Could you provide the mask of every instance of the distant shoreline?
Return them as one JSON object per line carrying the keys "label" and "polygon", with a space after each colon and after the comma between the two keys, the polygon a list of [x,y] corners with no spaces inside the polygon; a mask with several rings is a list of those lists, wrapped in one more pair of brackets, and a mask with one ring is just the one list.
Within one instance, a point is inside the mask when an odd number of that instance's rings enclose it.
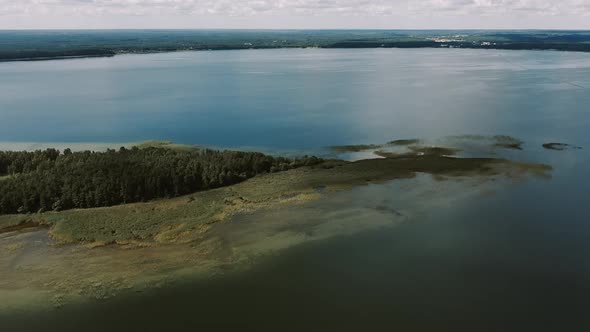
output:
{"label": "distant shoreline", "polygon": [[581,52],[590,52],[590,31],[512,30],[497,31],[491,30],[266,30],[262,31],[240,30],[215,31],[211,30],[120,30],[98,31],[79,30],[69,31],[0,31],[0,62],[19,61],[35,61],[109,57],[122,54],[147,54],[189,51],[288,49],[318,48],[323,49],[430,48],[453,48],[515,50],[543,50]]}
{"label": "distant shoreline", "polygon": [[409,45],[383,46],[373,46],[357,45],[346,43],[343,45],[334,45],[317,47],[313,46],[305,47],[261,47],[243,48],[239,47],[231,48],[190,49],[181,49],[162,51],[159,50],[138,52],[134,51],[124,51],[115,53],[84,55],[61,55],[50,57],[46,56],[40,57],[34,57],[7,59],[0,59],[0,63],[13,62],[29,62],[40,61],[63,60],[81,59],[90,58],[111,58],[120,55],[132,55],[130,54],[143,55],[182,52],[219,51],[261,50],[290,49],[308,49],[312,48],[317,49],[470,49],[493,50],[528,51],[544,51],[565,52],[590,53],[590,43],[586,49],[573,49],[550,47],[545,48],[537,47],[533,48],[529,47],[516,48],[509,45],[505,47],[455,46],[457,47],[445,47],[438,45],[427,45],[423,46]]}
{"label": "distant shoreline", "polygon": [[44,57],[30,57],[26,58],[4,59],[0,59],[0,63],[3,62],[27,62],[38,61],[61,60],[79,59],[86,58],[96,58],[109,57],[113,57],[117,54],[97,54],[95,55],[86,55],[70,56],[62,55],[64,56]]}

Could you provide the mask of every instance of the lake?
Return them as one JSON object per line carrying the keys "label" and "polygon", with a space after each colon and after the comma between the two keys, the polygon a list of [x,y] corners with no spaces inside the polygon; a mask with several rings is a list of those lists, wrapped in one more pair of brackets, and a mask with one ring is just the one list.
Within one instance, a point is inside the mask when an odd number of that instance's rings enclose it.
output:
{"label": "lake", "polygon": [[560,140],[580,142],[589,139],[584,133],[590,122],[585,112],[590,101],[590,57],[585,53],[427,49],[392,49],[348,50],[294,49],[171,53],[144,55],[126,55],[108,58],[34,62],[0,63],[0,142],[134,142],[153,139],[225,147],[242,146],[294,150],[316,149],[328,145],[382,142],[401,137],[438,137],[461,134],[503,134],[517,136],[527,140]]}
{"label": "lake", "polygon": [[[228,329],[250,331],[273,330],[378,330],[425,331],[457,329],[479,331],[586,331],[590,326],[589,302],[590,296],[590,221],[586,207],[590,188],[590,115],[590,56],[584,53],[440,49],[413,49],[335,50],[301,49],[198,52],[117,56],[113,58],[0,64],[0,140],[3,145],[53,143],[114,143],[158,139],[220,147],[252,148],[263,151],[328,153],[322,147],[340,144],[381,143],[400,138],[436,139],[452,135],[511,135],[524,140],[523,151],[506,151],[501,154],[516,159],[551,164],[554,168],[552,179],[530,179],[492,188],[489,192],[460,196],[467,186],[422,178],[368,186],[341,193],[331,200],[313,203],[305,210],[293,208],[274,214],[258,213],[248,221],[327,219],[326,212],[342,210],[342,216],[361,223],[368,218],[387,218],[380,205],[412,214],[408,221],[397,226],[344,235],[298,245],[261,258],[251,270],[170,287],[46,313],[0,317],[8,331],[37,329],[63,331]],[[548,142],[563,142],[581,146],[582,150],[551,151],[540,146]],[[422,188],[415,195],[407,188]]]}

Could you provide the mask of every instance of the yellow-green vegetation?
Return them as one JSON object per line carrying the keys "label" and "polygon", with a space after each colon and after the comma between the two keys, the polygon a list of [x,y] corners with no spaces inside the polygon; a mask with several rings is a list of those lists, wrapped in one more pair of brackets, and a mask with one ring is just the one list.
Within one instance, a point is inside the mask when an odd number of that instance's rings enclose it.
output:
{"label": "yellow-green vegetation", "polygon": [[14,221],[7,221],[6,225],[0,227],[0,234],[29,229],[46,226],[47,225],[36,222],[29,218],[25,218],[21,219],[16,217]]}
{"label": "yellow-green vegetation", "polygon": [[20,227],[25,224],[31,221],[29,216],[23,215],[0,215],[0,234],[3,233],[11,231],[16,228]]}
{"label": "yellow-green vegetation", "polygon": [[83,242],[95,245],[116,244],[152,245],[162,243],[180,243],[200,240],[214,223],[226,220],[237,213],[241,213],[319,198],[323,194],[369,183],[377,183],[397,179],[414,177],[418,172],[431,174],[442,177],[465,176],[521,176],[527,174],[549,177],[550,165],[519,163],[503,159],[483,158],[456,158],[447,156],[456,153],[455,149],[436,147],[414,148],[402,155],[381,153],[384,159],[373,159],[350,162],[335,160],[327,161],[315,166],[304,167],[283,172],[262,175],[232,186],[220,188],[171,199],[101,208],[24,215],[0,216],[0,227],[8,227],[26,223],[51,226],[51,234],[58,242],[65,243]]}

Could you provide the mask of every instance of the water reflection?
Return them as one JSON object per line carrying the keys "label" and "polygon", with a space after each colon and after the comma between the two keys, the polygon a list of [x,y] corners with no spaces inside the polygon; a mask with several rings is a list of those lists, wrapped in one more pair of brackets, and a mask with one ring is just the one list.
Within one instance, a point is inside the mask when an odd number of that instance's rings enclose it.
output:
{"label": "water reflection", "polygon": [[0,141],[53,142],[133,142],[151,139],[164,139],[184,143],[217,146],[255,146],[271,148],[308,150],[323,146],[389,141],[394,138],[413,137],[433,138],[461,134],[507,134],[527,140],[553,139],[581,144],[589,121],[584,115],[585,107],[590,101],[588,93],[590,62],[584,54],[559,52],[415,49],[411,50],[268,50],[241,52],[196,52],[165,54],[120,56],[107,59],[84,59],[30,63],[0,63]]}
{"label": "water reflection", "polygon": [[508,324],[518,329],[548,331],[562,328],[575,330],[589,327],[585,300],[590,294],[586,281],[590,274],[590,267],[586,261],[587,225],[577,225],[584,216],[567,201],[573,197],[557,197],[554,191],[561,184],[539,180],[507,186],[494,182],[477,183],[471,180],[438,182],[425,175],[415,179],[362,187],[298,208],[245,215],[229,224],[222,225],[210,236],[221,237],[232,253],[256,258],[257,263],[244,272],[230,273],[197,282],[186,281],[175,286],[142,294],[129,295],[78,307],[71,306],[50,314],[37,314],[33,320],[17,315],[2,321],[10,328],[57,330],[157,329],[238,328],[245,330],[293,330],[312,329],[333,330],[402,328],[406,330],[465,329],[477,326],[477,330],[494,331]]}

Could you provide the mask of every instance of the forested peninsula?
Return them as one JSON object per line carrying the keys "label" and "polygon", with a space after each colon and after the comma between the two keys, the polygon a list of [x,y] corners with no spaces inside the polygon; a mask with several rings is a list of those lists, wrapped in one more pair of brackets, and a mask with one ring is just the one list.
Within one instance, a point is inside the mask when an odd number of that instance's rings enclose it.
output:
{"label": "forested peninsula", "polygon": [[181,150],[155,147],[141,148],[136,146],[129,149],[123,147],[118,150],[108,150],[104,152],[73,152],[69,149],[62,151],[54,149],[39,150],[32,152],[0,152],[0,214],[32,213],[82,208],[104,207],[128,203],[147,201],[159,198],[169,198],[199,191],[231,185],[260,174],[276,172],[320,163],[321,159],[314,157],[304,157],[297,159],[270,156],[255,152],[219,151],[209,149]]}
{"label": "forested peninsula", "polygon": [[[197,242],[217,223],[233,219],[233,216],[265,209],[277,209],[288,204],[298,204],[327,197],[333,193],[372,183],[381,183],[393,180],[413,178],[419,173],[430,174],[438,180],[472,177],[488,179],[521,177],[529,175],[548,178],[552,169],[549,165],[519,162],[500,158],[474,158],[460,157],[461,149],[457,146],[435,146],[426,144],[421,140],[395,140],[385,144],[350,145],[330,148],[335,154],[348,151],[372,153],[375,158],[353,161],[310,157],[290,158],[271,156],[256,152],[222,151],[168,143],[150,142],[128,148],[110,149],[103,152],[48,149],[44,150],[16,152],[12,151],[0,152],[0,234],[33,227],[49,227],[51,236],[57,243],[86,243],[92,246],[115,245],[145,245]],[[497,136],[490,138],[471,138],[493,150],[502,149],[515,149],[512,145],[498,144],[507,141],[507,137]]]}

